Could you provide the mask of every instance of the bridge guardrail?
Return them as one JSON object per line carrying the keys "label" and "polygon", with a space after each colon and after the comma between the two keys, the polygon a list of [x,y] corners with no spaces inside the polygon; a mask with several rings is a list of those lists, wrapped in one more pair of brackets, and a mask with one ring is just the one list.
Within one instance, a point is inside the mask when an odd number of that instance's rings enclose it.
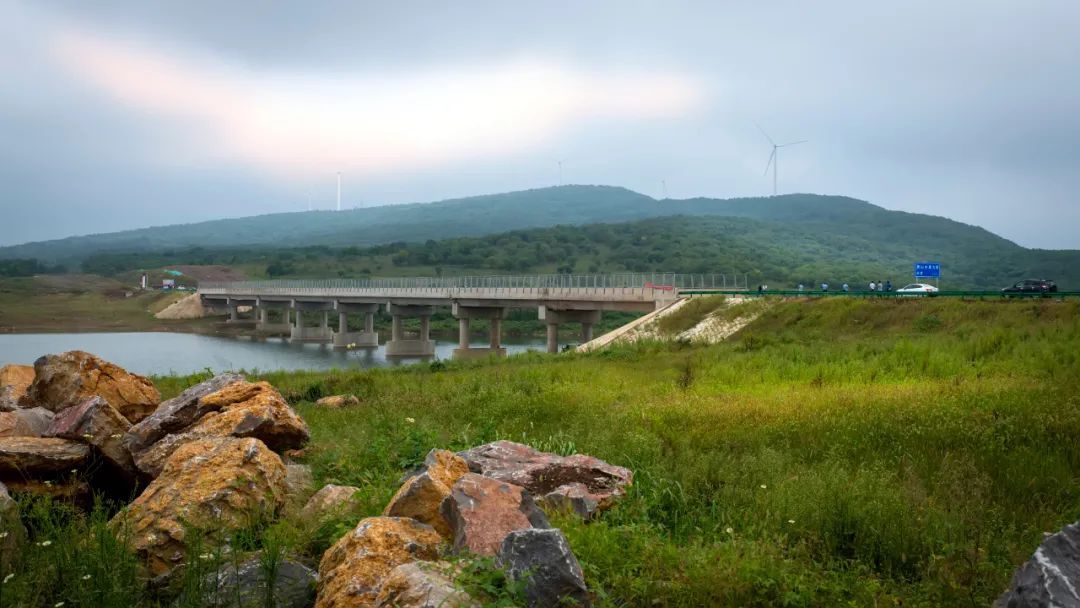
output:
{"label": "bridge guardrail", "polygon": [[823,292],[819,290],[767,290],[762,292],[742,290],[738,291],[719,289],[688,289],[679,291],[680,295],[733,295],[759,297],[777,296],[792,297],[853,297],[876,298],[930,298],[941,297],[1017,299],[1060,299],[1080,297],[1080,291],[1008,293],[997,290],[943,290],[932,293],[914,293],[882,292],[863,290],[845,292],[841,290]]}
{"label": "bridge guardrail", "polygon": [[663,296],[684,289],[746,289],[745,274],[741,286],[736,274],[628,273],[615,274],[565,275],[510,275],[382,278],[376,279],[298,279],[214,282],[202,282],[198,291],[208,295],[235,293],[266,294],[305,294],[335,292],[359,293],[407,291],[411,295],[426,293],[436,296],[484,291],[507,295],[569,292],[586,294],[613,293],[635,291]]}

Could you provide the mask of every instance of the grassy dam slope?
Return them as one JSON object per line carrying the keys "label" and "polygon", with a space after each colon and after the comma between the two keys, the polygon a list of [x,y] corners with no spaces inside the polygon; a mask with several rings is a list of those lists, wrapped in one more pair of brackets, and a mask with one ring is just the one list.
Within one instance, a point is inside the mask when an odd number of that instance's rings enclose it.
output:
{"label": "grassy dam slope", "polygon": [[[1080,315],[1076,303],[827,300],[778,302],[728,342],[700,347],[676,343],[641,343],[587,355],[524,355],[497,362],[443,363],[389,370],[263,374],[296,404],[312,427],[313,442],[306,455],[319,483],[351,484],[362,488],[363,513],[296,541],[295,551],[314,556],[362,516],[378,513],[397,487],[403,470],[420,462],[431,447],[461,449],[503,437],[559,453],[586,452],[636,471],[631,494],[595,523],[560,520],[602,605],[877,606],[986,606],[1005,589],[1013,568],[1028,558],[1044,534],[1080,517]],[[327,411],[310,405],[316,397],[342,392],[359,395],[361,407]],[[201,378],[158,378],[168,396]]]}

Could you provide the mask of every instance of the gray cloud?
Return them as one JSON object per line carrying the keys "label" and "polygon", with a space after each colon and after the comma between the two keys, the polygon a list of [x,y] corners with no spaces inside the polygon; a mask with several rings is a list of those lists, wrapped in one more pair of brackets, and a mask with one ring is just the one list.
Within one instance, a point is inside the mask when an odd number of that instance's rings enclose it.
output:
{"label": "gray cloud", "polygon": [[[555,117],[542,134],[519,146],[484,154],[457,154],[476,143],[467,138],[430,163],[383,163],[376,169],[345,173],[347,205],[419,201],[548,185],[557,181],[555,161],[563,158],[565,182],[619,184],[656,196],[664,179],[672,197],[767,195],[772,182],[761,174],[770,149],[753,124],[759,121],[777,140],[809,139],[811,143],[782,152],[781,190],[848,194],[891,208],[942,215],[981,225],[1028,246],[1078,248],[1080,122],[1080,45],[1074,33],[1080,21],[1080,3],[1059,0],[1022,3],[981,1],[884,3],[840,2],[552,2],[394,3],[318,3],[317,7],[261,2],[17,2],[0,7],[0,179],[6,243],[141,226],[303,208],[312,196],[320,207],[333,204],[332,170],[283,177],[247,150],[235,154],[214,121],[182,116],[120,98],[61,60],[50,40],[74,30],[104,41],[135,42],[135,57],[145,49],[203,75],[218,66],[244,86],[273,88],[282,79],[335,84],[384,75],[388,81],[415,74],[494,69],[518,61],[538,61],[598,82],[608,77],[650,84],[645,75],[675,75],[694,85],[700,102],[659,113],[613,110],[610,98]],[[619,89],[620,97],[646,99],[657,91]],[[594,97],[612,86],[601,82],[586,93]],[[445,100],[426,100],[432,112]]]}

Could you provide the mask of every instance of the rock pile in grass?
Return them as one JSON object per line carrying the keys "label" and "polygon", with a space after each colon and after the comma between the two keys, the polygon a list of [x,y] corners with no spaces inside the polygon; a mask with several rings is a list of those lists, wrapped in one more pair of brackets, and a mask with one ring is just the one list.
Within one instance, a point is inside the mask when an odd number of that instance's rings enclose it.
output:
{"label": "rock pile in grass", "polygon": [[[367,518],[326,552],[319,567],[320,580],[316,608],[337,608],[345,606],[462,607],[480,605],[454,584],[455,566],[444,558],[452,556],[478,556],[490,558],[524,588],[525,600],[529,607],[588,606],[591,602],[581,568],[562,532],[552,527],[544,510],[573,512],[588,520],[612,505],[632,481],[632,472],[586,455],[560,456],[508,441],[500,441],[457,453],[432,449],[421,468],[406,478],[380,517]],[[340,506],[350,500],[356,489],[328,486],[316,494],[302,512],[324,512],[332,495]]]}
{"label": "rock pile in grass", "polygon": [[30,381],[25,367],[7,366],[0,377],[0,411],[0,430],[0,481],[4,492],[41,494],[85,505],[93,490],[124,499],[135,498],[111,523],[114,529],[125,534],[153,577],[165,580],[187,559],[188,536],[197,532],[203,550],[214,550],[226,543],[230,532],[250,526],[254,520],[274,520],[291,494],[310,485],[310,473],[301,466],[286,462],[280,454],[302,448],[309,439],[308,427],[276,389],[264,382],[251,383],[239,374],[222,374],[192,387],[164,403],[151,381],[85,352],[73,351],[37,359]]}
{"label": "rock pile in grass", "polygon": [[[150,381],[82,351],[39,358],[33,368],[8,365],[0,371],[0,524],[13,540],[23,536],[8,491],[84,502],[93,490],[133,500],[109,522],[114,531],[125,535],[156,583],[168,583],[194,556],[189,554],[196,540],[201,552],[229,551],[230,534],[278,517],[284,510],[296,508],[300,518],[318,526],[329,516],[357,510],[357,487],[326,485],[301,506],[296,500],[312,483],[309,469],[290,462],[286,454],[300,454],[310,435],[306,424],[272,385],[225,373],[198,384],[164,402]],[[452,557],[489,557],[523,588],[528,607],[591,604],[580,566],[563,533],[550,525],[548,514],[563,510],[590,520],[614,503],[632,481],[631,471],[585,455],[560,456],[512,442],[498,441],[458,453],[432,449],[421,467],[407,476],[380,516],[364,518],[322,555],[317,572],[286,559],[273,583],[277,606],[336,608],[364,606],[454,608],[480,605],[455,583],[461,567]],[[269,588],[256,557],[242,566],[209,574],[207,586],[230,588],[224,604],[263,605],[259,590]]]}

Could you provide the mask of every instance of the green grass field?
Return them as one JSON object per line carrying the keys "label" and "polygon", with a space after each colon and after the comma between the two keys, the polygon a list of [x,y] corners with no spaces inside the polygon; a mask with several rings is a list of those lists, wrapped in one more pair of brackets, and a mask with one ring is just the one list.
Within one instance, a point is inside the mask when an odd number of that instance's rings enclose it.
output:
{"label": "green grass field", "polygon": [[[309,421],[314,439],[306,454],[319,484],[333,482],[361,487],[363,511],[313,530],[286,519],[268,530],[306,530],[271,538],[291,538],[289,550],[313,559],[363,515],[378,514],[396,489],[403,470],[418,463],[432,447],[460,449],[497,439],[511,439],[559,453],[585,452],[635,470],[633,492],[598,521],[588,524],[559,519],[602,606],[988,606],[1004,589],[1015,566],[1027,559],[1046,533],[1080,518],[1080,307],[1070,302],[881,301],[837,299],[778,302],[730,341],[714,346],[648,343],[590,354],[524,355],[501,361],[446,363],[365,371],[258,374],[280,389]],[[363,405],[347,410],[322,410],[310,404],[319,396],[341,393],[358,394]],[[167,397],[201,377],[157,378]]]}

